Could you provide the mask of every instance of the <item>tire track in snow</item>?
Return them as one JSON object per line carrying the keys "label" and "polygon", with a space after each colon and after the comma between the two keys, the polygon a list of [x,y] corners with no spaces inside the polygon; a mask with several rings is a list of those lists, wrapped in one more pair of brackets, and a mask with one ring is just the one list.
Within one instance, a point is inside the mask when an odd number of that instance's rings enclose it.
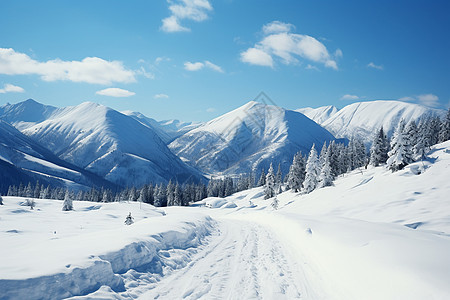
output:
{"label": "tire track in snow", "polygon": [[286,257],[280,244],[273,234],[264,227],[253,223],[240,221],[219,221],[219,230],[212,238],[207,246],[199,252],[193,260],[182,269],[173,271],[170,275],[164,277],[148,291],[143,293],[139,293],[142,299],[293,299],[301,297],[298,280],[302,276],[297,276],[291,269],[292,262]]}

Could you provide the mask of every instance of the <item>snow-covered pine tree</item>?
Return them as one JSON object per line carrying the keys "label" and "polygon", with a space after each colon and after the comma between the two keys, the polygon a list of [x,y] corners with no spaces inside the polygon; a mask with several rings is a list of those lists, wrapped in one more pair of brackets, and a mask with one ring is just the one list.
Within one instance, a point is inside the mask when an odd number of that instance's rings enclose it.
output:
{"label": "snow-covered pine tree", "polygon": [[443,121],[442,120],[439,136],[439,141],[440,143],[450,140],[450,108],[449,108],[447,113]]}
{"label": "snow-covered pine tree", "polygon": [[137,201],[138,197],[137,192],[135,187],[134,186],[130,189],[128,197],[128,201]]}
{"label": "snow-covered pine tree", "polygon": [[333,185],[333,179],[332,172],[330,164],[330,159],[326,151],[323,154],[324,156],[321,168],[320,174],[318,178],[318,186],[319,188]]}
{"label": "snow-covered pine tree", "polygon": [[1,195],[0,196],[0,205],[3,205],[3,199]]}
{"label": "snow-covered pine tree", "polygon": [[388,153],[389,157],[387,161],[387,167],[394,172],[403,169],[407,165],[412,162],[412,156],[411,147],[408,140],[405,136],[405,121],[401,120],[395,132],[391,142],[391,151]]}
{"label": "snow-covered pine tree", "polygon": [[407,140],[407,142],[411,148],[412,149],[417,142],[418,136],[418,129],[415,121],[413,120],[405,127],[404,136]]}
{"label": "snow-covered pine tree", "polygon": [[318,184],[318,178],[320,170],[319,162],[318,160],[317,151],[315,150],[315,146],[314,143],[310,151],[306,165],[305,172],[306,170],[305,179],[303,183],[303,190],[301,190],[305,193],[309,193],[316,189]]}
{"label": "snow-covered pine tree", "polygon": [[185,206],[190,204],[188,203],[184,203],[182,196],[182,192],[180,186],[177,181],[175,186],[174,193],[174,202],[173,200],[174,205],[181,206]]}
{"label": "snow-covered pine tree", "polygon": [[263,186],[265,185],[266,181],[266,176],[263,168],[261,171],[261,174],[257,185],[258,187]]}
{"label": "snow-covered pine tree", "polygon": [[166,194],[167,200],[167,206],[172,206],[177,205],[174,203],[175,197],[175,193],[174,195],[175,187],[171,180],[170,180],[167,186]]}
{"label": "snow-covered pine tree", "polygon": [[64,201],[63,204],[62,211],[69,211],[73,210],[73,205],[72,198],[71,198],[69,190],[67,189],[65,193]]}
{"label": "snow-covered pine tree", "polygon": [[265,192],[265,197],[263,198],[267,199],[272,198],[274,195],[275,197],[275,176],[273,166],[271,162],[267,175],[266,176],[264,192]]}
{"label": "snow-covered pine tree", "polygon": [[283,177],[281,169],[281,165],[279,162],[277,171],[276,176],[276,185],[279,185],[281,188],[282,181],[282,177]]}
{"label": "snow-covered pine tree", "polygon": [[290,189],[294,192],[298,192],[301,190],[303,181],[304,181],[305,175],[305,167],[303,158],[300,151],[298,153],[294,155],[293,162],[290,168],[289,172],[287,176],[288,177],[288,181],[287,185],[289,189]]}
{"label": "snow-covered pine tree", "polygon": [[129,214],[126,218],[126,219],[124,223],[126,225],[132,225],[134,223],[134,219],[131,214],[131,212],[129,212]]}
{"label": "snow-covered pine tree", "polygon": [[387,138],[384,132],[383,128],[382,126],[375,136],[370,150],[370,164],[376,167],[382,164],[386,163],[388,156],[388,143]]}
{"label": "snow-covered pine tree", "polygon": [[275,210],[277,210],[279,206],[279,201],[277,196],[275,195],[273,198],[271,205],[271,207]]}
{"label": "snow-covered pine tree", "polygon": [[327,155],[327,148],[326,141],[323,145],[323,146],[319,155],[319,166],[322,166],[326,155]]}

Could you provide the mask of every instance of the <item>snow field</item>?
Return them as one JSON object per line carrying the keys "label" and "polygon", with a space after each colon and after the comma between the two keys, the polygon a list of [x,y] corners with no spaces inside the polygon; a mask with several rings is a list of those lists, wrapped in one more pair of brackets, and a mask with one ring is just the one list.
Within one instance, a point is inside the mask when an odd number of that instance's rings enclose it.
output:
{"label": "snow field", "polygon": [[[94,292],[104,285],[117,292],[124,292],[127,284],[126,276],[121,275],[132,269],[143,269],[158,266],[163,269],[165,263],[159,259],[160,254],[175,248],[183,250],[197,247],[213,230],[213,220],[204,215],[193,213],[188,215],[174,208],[170,214],[164,216],[162,210],[143,204],[139,209],[139,203],[111,203],[105,204],[74,201],[75,211],[61,212],[62,201],[52,200],[36,200],[36,208],[32,211],[20,204],[23,199],[14,197],[4,197],[4,204],[0,209],[0,221],[2,225],[0,235],[3,247],[0,251],[0,281],[1,299],[25,299],[32,295],[32,299],[47,299],[64,298],[76,295],[84,295]],[[130,210],[135,219],[136,223],[128,227],[122,223]],[[169,261],[173,269],[186,265],[184,260],[179,261],[175,260]]]}

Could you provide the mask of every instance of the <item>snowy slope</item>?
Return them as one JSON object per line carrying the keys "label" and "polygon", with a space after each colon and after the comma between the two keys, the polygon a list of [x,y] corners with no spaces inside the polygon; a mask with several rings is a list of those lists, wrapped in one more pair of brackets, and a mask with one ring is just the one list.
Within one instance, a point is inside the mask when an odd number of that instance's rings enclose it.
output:
{"label": "snowy slope", "polygon": [[299,112],[303,114],[314,121],[319,124],[321,124],[328,119],[334,115],[338,112],[338,109],[334,106],[322,106],[324,107],[314,108],[309,108],[311,107],[296,109],[295,111]]}
{"label": "snowy slope", "polygon": [[22,131],[34,140],[45,145],[62,159],[94,173],[122,186],[131,185],[140,185],[150,182],[168,181],[170,179],[175,179],[182,182],[192,177],[199,178],[198,173],[186,165],[173,154],[153,130],[137,121],[114,110],[104,106],[89,102],[85,102],[77,106],[64,108],[57,111],[48,119]]}
{"label": "snowy slope", "polygon": [[20,183],[35,182],[38,178],[43,184],[52,183],[58,185],[66,185],[91,187],[96,186],[113,187],[113,184],[87,171],[61,160],[48,150],[32,140],[7,123],[0,120],[0,158],[3,162],[2,167],[2,177],[5,177],[0,184],[3,192],[7,189],[9,185],[19,185]]}
{"label": "snowy slope", "polygon": [[300,113],[252,101],[239,108],[210,121],[203,125],[190,131],[172,142],[169,146],[173,152],[190,164],[205,172],[210,173],[222,172],[228,174],[248,173],[253,170],[258,173],[263,168],[267,169],[272,161],[276,164],[281,163],[283,171],[287,172],[293,156],[298,150],[307,153],[314,142],[319,149],[323,143],[335,139],[330,133]]}
{"label": "snowy slope", "polygon": [[182,122],[178,120],[169,120],[157,121],[142,114],[143,113],[128,111],[121,112],[122,113],[133,118],[152,129],[156,132],[163,141],[167,144],[187,132],[202,125],[202,123],[186,122]]}
{"label": "snowy slope", "polygon": [[[449,193],[450,141],[433,147],[428,160],[413,164],[395,174],[381,167],[358,170],[337,179],[334,186],[316,190],[306,196],[288,191],[279,195],[280,207],[276,212],[270,206],[272,199],[265,200],[262,187],[244,191],[225,198],[226,202],[235,204],[212,209],[200,205],[214,199],[206,199],[194,207],[164,207],[165,214],[149,205],[134,203],[104,203],[74,202],[75,212],[61,212],[62,201],[38,200],[34,212],[20,205],[22,198],[4,197],[5,205],[0,206],[0,239],[5,242],[0,249],[0,287],[4,299],[27,298],[31,299],[72,297],[71,299],[372,299],[450,299],[450,210]],[[124,227],[123,221],[129,210],[137,223]]]}
{"label": "snowy slope", "polygon": [[[339,138],[346,138],[350,139],[353,136],[362,139],[366,145],[370,144],[373,139],[373,134],[379,130],[382,126],[390,137],[401,119],[404,119],[407,123],[413,120],[417,121],[424,117],[433,116],[444,116],[445,111],[437,109],[428,108],[420,105],[396,101],[389,101],[379,100],[377,101],[360,102],[351,104],[345,107],[333,114],[327,119],[322,120],[322,116],[318,114],[317,119],[313,119]],[[315,109],[318,111],[325,110],[329,107]]]}
{"label": "snowy slope", "polygon": [[27,128],[34,125],[47,119],[54,113],[59,110],[58,108],[51,106],[41,104],[32,99],[27,100],[16,104],[7,104],[0,107],[0,119],[4,120],[20,130]]}

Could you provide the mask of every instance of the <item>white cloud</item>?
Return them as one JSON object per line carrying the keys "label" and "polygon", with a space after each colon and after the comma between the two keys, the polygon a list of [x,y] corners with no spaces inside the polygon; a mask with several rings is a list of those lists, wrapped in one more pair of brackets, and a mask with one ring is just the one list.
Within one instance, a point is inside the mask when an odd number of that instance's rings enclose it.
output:
{"label": "white cloud", "polygon": [[381,65],[377,65],[372,62],[370,62],[367,66],[367,67],[376,69],[381,70],[382,70],[385,68]]}
{"label": "white cloud", "polygon": [[145,68],[141,66],[140,69],[135,71],[137,75],[138,74],[141,75],[149,79],[155,79],[155,75],[154,74],[149,72],[145,70]]}
{"label": "white cloud", "polygon": [[209,61],[205,61],[203,62],[185,62],[184,65],[185,70],[190,71],[198,71],[204,68],[208,68],[217,72],[223,73],[224,72],[222,68],[220,66],[216,65]]}
{"label": "white cloud", "polygon": [[359,100],[360,98],[360,97],[356,95],[346,94],[344,95],[339,99],[342,100]]}
{"label": "white cloud", "polygon": [[335,51],[334,56],[336,59],[341,58],[343,57],[343,53],[341,49],[339,49],[339,48]]}
{"label": "white cloud", "polygon": [[168,0],[169,5],[169,9],[173,15],[163,19],[161,29],[166,32],[177,32],[190,31],[190,29],[181,25],[179,21],[184,19],[199,22],[206,20],[208,17],[208,13],[213,10],[212,6],[208,0]]}
{"label": "white cloud", "polygon": [[[336,61],[333,60],[327,49],[323,44],[313,37],[306,35],[296,34],[290,32],[295,26],[276,21],[263,26],[263,31],[265,35],[262,40],[257,43],[252,47],[241,53],[241,61],[251,64],[273,67],[273,58],[278,57],[282,63],[289,65],[292,64],[298,64],[300,58],[317,63],[321,63],[330,68],[337,70],[338,68]],[[342,52],[340,49],[337,53],[338,56],[342,56]]]}
{"label": "white cloud", "polygon": [[273,58],[269,54],[264,51],[260,49],[254,48],[250,48],[245,51],[241,53],[241,61],[247,63],[255,65],[266,66],[273,67]]}
{"label": "white cloud", "polygon": [[404,97],[397,99],[400,101],[409,102],[417,100],[413,97],[408,96]]}
{"label": "white cloud", "polygon": [[216,111],[216,108],[210,107],[211,108],[207,108],[206,111],[207,112],[211,113]]}
{"label": "white cloud", "polygon": [[96,84],[110,84],[114,82],[126,83],[135,81],[135,72],[124,67],[122,62],[118,61],[107,61],[97,57],[87,57],[80,61],[65,61],[58,59],[40,62],[31,58],[25,54],[17,52],[12,49],[0,48],[0,74],[11,75],[20,75],[35,74],[40,76],[43,81],[52,81],[65,80],[75,82],[82,82]]}
{"label": "white cloud", "polygon": [[434,107],[438,105],[439,97],[433,94],[420,94],[422,95],[418,95],[417,98],[422,104],[427,106]]}
{"label": "white cloud", "polygon": [[11,92],[22,93],[26,91],[21,87],[10,84],[5,84],[3,89],[0,89],[0,93],[7,93]]}
{"label": "white cloud", "polygon": [[435,107],[439,105],[439,97],[433,94],[429,93],[430,94],[424,94],[413,96],[408,96],[397,99],[400,101],[405,101],[409,102],[413,101],[417,101],[419,102],[423,105],[431,107]]}
{"label": "white cloud", "polygon": [[167,99],[170,97],[166,94],[156,94],[155,96],[154,94],[154,99]]}
{"label": "white cloud", "polygon": [[265,35],[273,34],[274,33],[289,32],[294,29],[295,29],[295,26],[291,24],[278,21],[274,21],[265,25],[264,25],[262,30]]}
{"label": "white cloud", "polygon": [[170,58],[164,56],[162,57],[157,57],[154,62],[156,64],[154,65],[158,65],[162,62],[167,61],[167,62],[171,60]]}
{"label": "white cloud", "polygon": [[320,71],[317,67],[309,64],[304,68],[308,70],[313,70]]}
{"label": "white cloud", "polygon": [[118,88],[107,88],[96,92],[96,94],[105,96],[116,97],[129,97],[135,95],[135,93],[130,91]]}

